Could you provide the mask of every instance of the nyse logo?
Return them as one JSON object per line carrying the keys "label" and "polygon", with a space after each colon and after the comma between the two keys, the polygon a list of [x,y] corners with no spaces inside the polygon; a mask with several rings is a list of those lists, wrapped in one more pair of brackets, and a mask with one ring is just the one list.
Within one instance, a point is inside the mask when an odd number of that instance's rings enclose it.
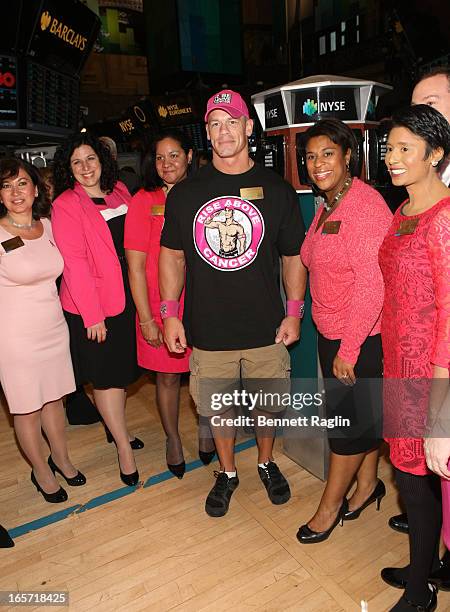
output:
{"label": "nyse logo", "polygon": [[317,103],[313,100],[311,99],[307,99],[303,104],[303,113],[309,116],[311,116],[317,113],[318,109]]}
{"label": "nyse logo", "polygon": [[119,126],[122,132],[125,133],[129,133],[133,131],[134,129],[133,123],[132,123],[131,119],[127,119],[119,122]]}
{"label": "nyse logo", "polygon": [[272,109],[270,109],[266,111],[266,119],[271,120],[269,119],[274,119],[278,118],[278,109],[276,108]]}
{"label": "nyse logo", "polygon": [[168,113],[167,109],[163,106],[161,104],[158,108],[158,113],[162,118],[166,118]]}
{"label": "nyse logo", "polygon": [[329,112],[327,113],[334,112],[338,113],[346,111],[346,105],[345,101],[341,100],[331,101],[321,101],[318,103],[312,99],[307,99],[303,104],[302,110],[305,115],[311,116],[318,113]]}

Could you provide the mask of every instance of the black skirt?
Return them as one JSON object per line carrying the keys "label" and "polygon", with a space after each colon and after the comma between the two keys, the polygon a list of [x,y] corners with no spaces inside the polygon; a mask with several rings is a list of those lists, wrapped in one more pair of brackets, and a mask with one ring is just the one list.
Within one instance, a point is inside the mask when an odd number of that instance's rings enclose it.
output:
{"label": "black skirt", "polygon": [[355,375],[357,380],[355,386],[346,386],[333,376],[333,361],[340,347],[340,340],[330,340],[324,337],[319,332],[318,339],[319,358],[323,374],[326,397],[326,414],[327,418],[337,419],[341,418],[350,420],[350,426],[337,427],[333,429],[328,429],[328,436],[330,448],[334,453],[341,455],[353,455],[373,450],[380,445],[382,434],[382,356],[381,335],[369,336],[361,347],[360,355],[354,369]]}
{"label": "black skirt", "polygon": [[70,335],[70,347],[76,382],[77,386],[89,383],[96,389],[125,388],[137,380],[140,374],[140,370],[137,363],[136,337],[135,326],[135,309],[128,283],[128,278],[126,262],[121,259],[126,301],[124,312],[112,317],[106,317],[105,322],[107,330],[106,340],[101,343],[87,339],[87,331],[80,315],[64,312],[68,324]]}

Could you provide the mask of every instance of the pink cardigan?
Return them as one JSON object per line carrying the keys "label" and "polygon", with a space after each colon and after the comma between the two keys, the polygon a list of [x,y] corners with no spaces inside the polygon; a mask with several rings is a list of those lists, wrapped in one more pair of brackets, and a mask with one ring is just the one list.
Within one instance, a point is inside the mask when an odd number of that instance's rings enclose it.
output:
{"label": "pink cardigan", "polygon": [[[52,208],[52,228],[56,243],[64,259],[64,269],[60,292],[60,297],[63,308],[68,312],[81,315],[86,328],[103,321],[107,316],[114,316],[122,312],[125,306],[125,297],[121,267],[107,223],[96,206],[80,185],[76,184],[73,190],[67,190],[54,200]],[[104,197],[108,207],[115,208],[130,201],[131,196],[123,183],[118,182],[111,194]]]}
{"label": "pink cardigan", "polygon": [[328,339],[341,339],[338,355],[345,361],[354,365],[358,358],[361,345],[368,336],[380,333],[380,318],[384,294],[382,274],[378,264],[378,251],[392,220],[392,215],[381,195],[376,190],[354,177],[351,188],[326,221],[341,221],[339,232],[335,234],[322,234],[323,226],[315,233],[316,226],[323,209],[322,205],[318,210],[303,243],[301,250],[302,261],[309,271],[313,318],[320,333]]}

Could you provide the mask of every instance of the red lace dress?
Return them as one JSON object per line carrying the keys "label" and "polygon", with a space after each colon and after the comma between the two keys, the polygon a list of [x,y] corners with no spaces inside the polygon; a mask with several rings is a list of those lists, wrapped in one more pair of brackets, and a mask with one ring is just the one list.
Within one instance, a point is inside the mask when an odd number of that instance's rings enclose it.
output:
{"label": "red lace dress", "polygon": [[[402,213],[403,204],[395,213],[393,221],[380,249],[379,260],[385,283],[385,293],[381,329],[384,357],[384,437],[390,445],[390,458],[395,468],[417,475],[424,475],[429,473],[426,465],[422,440],[428,407],[428,394],[433,365],[449,368],[450,362],[450,198],[445,198],[428,210],[418,215],[405,217]],[[410,221],[410,227],[399,231],[401,221]]]}

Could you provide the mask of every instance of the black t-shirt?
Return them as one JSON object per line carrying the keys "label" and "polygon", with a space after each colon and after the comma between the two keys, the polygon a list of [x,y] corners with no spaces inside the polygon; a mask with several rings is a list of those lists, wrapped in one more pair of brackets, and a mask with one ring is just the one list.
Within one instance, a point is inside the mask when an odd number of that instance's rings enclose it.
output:
{"label": "black t-shirt", "polygon": [[256,164],[248,171],[239,175],[224,174],[209,164],[171,189],[167,199],[161,245],[167,248],[184,251],[186,262],[186,289],[183,321],[189,344],[204,350],[234,350],[273,345],[277,328],[284,316],[279,286],[279,256],[298,256],[305,234],[305,230],[295,190],[277,174]]}

